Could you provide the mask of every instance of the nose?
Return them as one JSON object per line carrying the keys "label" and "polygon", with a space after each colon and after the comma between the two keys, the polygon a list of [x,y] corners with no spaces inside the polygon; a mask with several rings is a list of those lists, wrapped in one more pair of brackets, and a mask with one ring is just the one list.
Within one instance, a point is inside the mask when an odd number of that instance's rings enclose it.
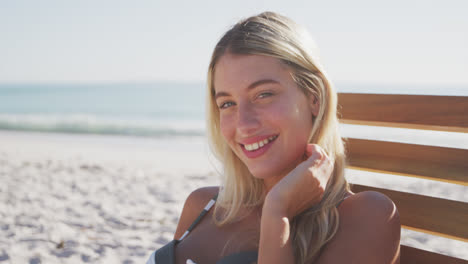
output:
{"label": "nose", "polygon": [[252,135],[261,127],[261,123],[257,113],[253,105],[249,102],[248,102],[238,104],[237,121],[237,129],[238,133],[242,136],[248,136]]}

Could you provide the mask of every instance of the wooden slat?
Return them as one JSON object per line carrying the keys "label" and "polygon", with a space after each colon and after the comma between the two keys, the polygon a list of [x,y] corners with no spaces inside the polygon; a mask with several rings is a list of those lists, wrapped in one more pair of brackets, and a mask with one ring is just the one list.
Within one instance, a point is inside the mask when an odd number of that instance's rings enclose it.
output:
{"label": "wooden slat", "polygon": [[416,230],[436,235],[468,242],[468,203],[414,194],[354,184],[351,185],[354,192],[360,192],[368,190],[380,192],[388,196],[397,206],[400,216],[401,224]]}
{"label": "wooden slat", "polygon": [[467,260],[460,259],[436,253],[402,245],[401,248],[401,252],[400,263],[403,264],[468,264]]}
{"label": "wooden slat", "polygon": [[468,186],[468,150],[442,147],[420,145],[359,139],[353,139],[349,138],[346,144],[349,168],[369,170],[376,172],[390,173],[423,178],[441,181]]}
{"label": "wooden slat", "polygon": [[444,96],[422,95],[401,95],[379,94],[365,94],[339,93],[338,98],[339,110],[342,123],[384,126],[394,126],[408,128],[426,129],[459,132],[468,132],[468,96]]}

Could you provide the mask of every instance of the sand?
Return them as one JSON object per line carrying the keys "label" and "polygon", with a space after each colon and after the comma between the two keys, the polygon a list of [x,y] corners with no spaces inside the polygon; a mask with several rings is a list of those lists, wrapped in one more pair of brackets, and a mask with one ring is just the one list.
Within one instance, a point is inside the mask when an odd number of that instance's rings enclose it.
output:
{"label": "sand", "polygon": [[[191,191],[199,187],[219,184],[219,179],[203,138],[167,138],[157,139],[107,136],[51,134],[0,131],[0,263],[145,263],[150,253],[171,240],[185,199]],[[420,233],[403,231],[403,243],[468,259],[468,243],[436,238]],[[432,195],[468,201],[467,187],[437,185],[432,182],[418,183],[402,182],[401,186],[413,191],[427,192]],[[349,178],[362,183],[377,181],[360,173],[349,171]],[[389,185],[382,176],[377,184],[384,186]],[[396,186],[393,180],[390,185]]]}
{"label": "sand", "polygon": [[[0,226],[0,263],[144,263],[152,251],[171,240],[185,199],[192,190],[205,185],[219,185],[207,158],[203,158],[203,142],[199,139],[177,139],[177,145],[170,146],[171,140],[159,140],[119,137],[87,136],[0,132]],[[191,155],[196,151],[199,155]]]}

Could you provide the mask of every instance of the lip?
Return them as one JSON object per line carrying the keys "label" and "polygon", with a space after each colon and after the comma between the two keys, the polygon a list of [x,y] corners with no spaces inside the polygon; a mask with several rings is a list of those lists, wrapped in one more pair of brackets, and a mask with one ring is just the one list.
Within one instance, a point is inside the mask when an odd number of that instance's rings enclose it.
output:
{"label": "lip", "polygon": [[246,144],[250,144],[261,141],[262,140],[267,139],[272,136],[280,136],[278,135],[269,135],[267,136],[261,136],[247,139],[242,141],[241,148],[245,156],[246,156],[251,159],[256,158],[264,154],[272,145],[276,140],[277,138],[272,141],[269,142],[262,147],[256,150],[252,151],[248,151],[246,150],[244,145]]}

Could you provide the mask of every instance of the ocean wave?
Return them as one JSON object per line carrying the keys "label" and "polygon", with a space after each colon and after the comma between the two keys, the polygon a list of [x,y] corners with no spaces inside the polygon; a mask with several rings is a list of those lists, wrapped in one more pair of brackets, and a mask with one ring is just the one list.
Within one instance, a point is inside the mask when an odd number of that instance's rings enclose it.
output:
{"label": "ocean wave", "polygon": [[205,136],[204,124],[202,120],[164,120],[133,118],[127,117],[123,118],[107,117],[87,115],[58,115],[36,114],[0,114],[0,130],[28,131],[45,132],[53,132],[79,134],[123,135],[149,137],[203,136]]}

